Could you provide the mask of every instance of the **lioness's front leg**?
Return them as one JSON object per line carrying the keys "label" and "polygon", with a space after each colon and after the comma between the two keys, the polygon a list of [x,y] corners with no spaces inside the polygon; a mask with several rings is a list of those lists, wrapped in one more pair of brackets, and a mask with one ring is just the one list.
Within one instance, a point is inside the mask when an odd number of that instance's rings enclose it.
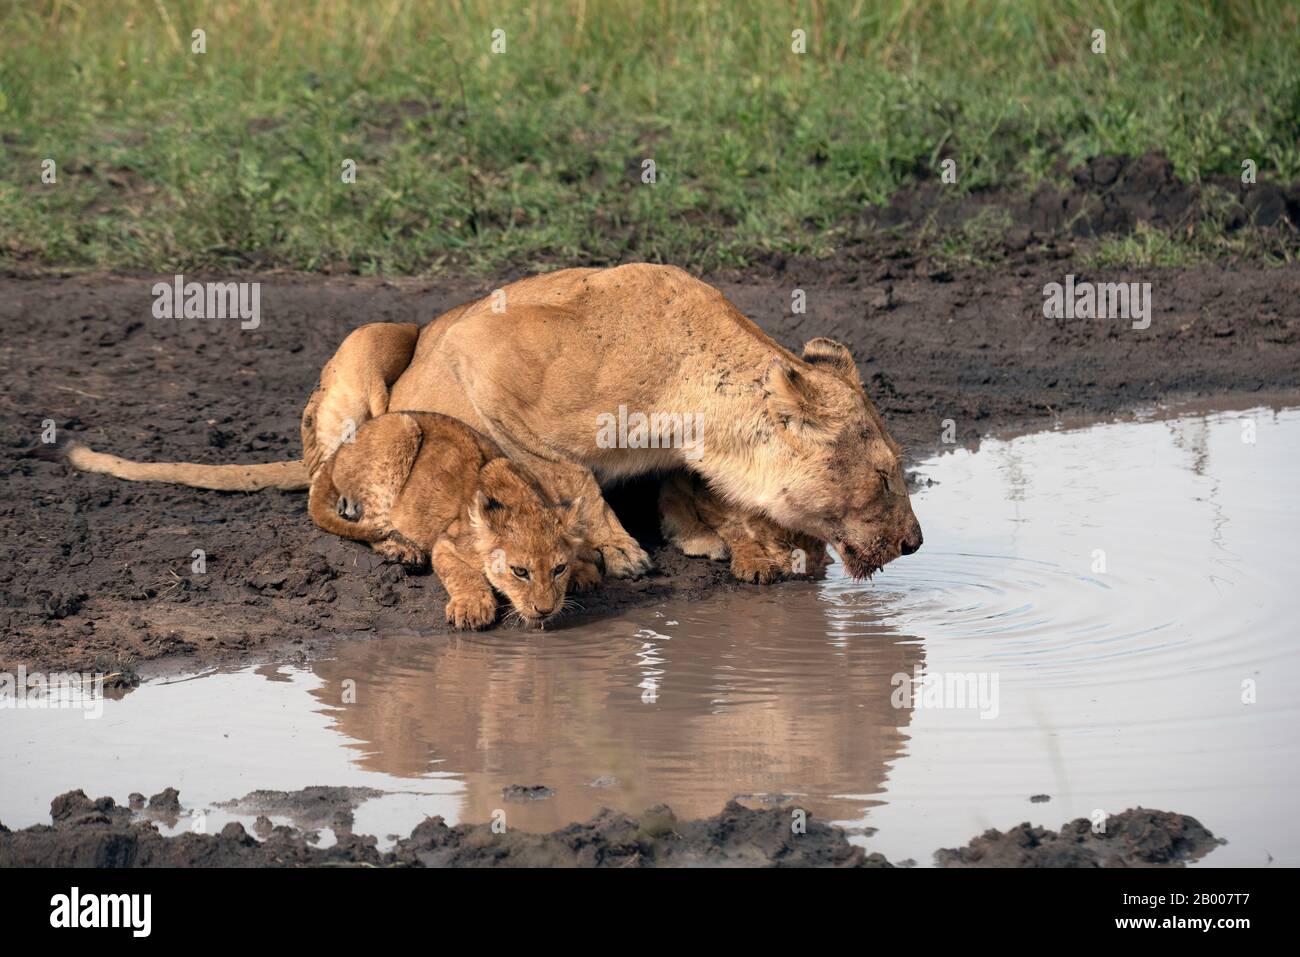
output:
{"label": "lioness's front leg", "polygon": [[476,629],[488,627],[495,622],[497,607],[496,598],[483,572],[463,556],[453,539],[443,537],[435,546],[432,553],[432,566],[449,595],[445,608],[446,621],[457,629]]}
{"label": "lioness's front leg", "polygon": [[827,566],[826,545],[814,538],[784,529],[764,516],[726,503],[716,496],[698,476],[680,472],[667,478],[662,487],[660,499],[662,526],[666,537],[689,555],[704,555],[715,559],[730,558],[732,575],[740,581],[766,583],[785,577],[819,576]]}
{"label": "lioness's front leg", "polygon": [[718,526],[718,533],[730,550],[732,575],[741,581],[767,583],[783,578],[820,577],[828,563],[825,543],[783,528],[763,516],[736,510]]}
{"label": "lioness's front leg", "polygon": [[678,471],[665,478],[661,486],[659,501],[661,528],[665,538],[689,556],[722,560],[728,557],[729,547],[700,513],[698,488],[702,483],[698,477],[689,472]]}

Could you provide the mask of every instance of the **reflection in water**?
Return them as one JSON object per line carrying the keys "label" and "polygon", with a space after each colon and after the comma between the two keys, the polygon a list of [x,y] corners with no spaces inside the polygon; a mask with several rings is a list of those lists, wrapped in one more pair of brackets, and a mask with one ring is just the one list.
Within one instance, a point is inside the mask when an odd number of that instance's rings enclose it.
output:
{"label": "reflection in water", "polygon": [[[338,730],[361,745],[361,765],[399,777],[418,777],[433,769],[454,771],[465,785],[463,819],[481,822],[502,806],[503,787],[542,784],[555,790],[554,798],[507,809],[512,825],[547,830],[588,816],[604,805],[636,810],[666,802],[681,816],[708,816],[737,794],[806,796],[813,813],[839,818],[858,818],[884,784],[887,765],[898,757],[910,711],[890,704],[890,677],[923,661],[919,644],[902,642],[869,606],[840,603],[811,584],[760,592],[729,595],[704,603],[598,622],[538,636],[520,631],[486,632],[438,643],[412,636],[348,647],[338,658],[314,666],[325,682],[314,693],[323,704],[338,705],[348,678],[356,681],[358,703],[331,710]],[[656,613],[653,628],[637,624]]]}
{"label": "reflection in water", "polygon": [[1171,434],[1174,445],[1188,453],[1190,471],[1197,476],[1203,476],[1207,474],[1209,451],[1210,423],[1208,418],[1198,418],[1176,419],[1168,420],[1165,424]]}
{"label": "reflection in water", "polygon": [[[1300,561],[1300,516],[1294,503],[1300,411],[1256,410],[993,439],[922,464],[932,482],[914,497],[927,545],[863,584],[832,574],[825,583],[744,589],[706,600],[635,609],[616,619],[577,621],[544,634],[502,630],[453,638],[391,635],[341,646],[338,657],[309,665],[249,669],[176,683],[150,682],[120,701],[106,701],[102,722],[70,712],[0,711],[0,819],[11,828],[47,820],[50,796],[73,787],[117,796],[175,785],[190,808],[255,790],[324,784],[374,787],[389,792],[357,809],[358,833],[405,833],[427,814],[481,823],[502,807],[511,826],[542,830],[585,819],[603,805],[631,811],[666,802],[682,817],[712,815],[732,796],[790,797],[813,814],[876,830],[856,839],[896,860],[963,843],[981,830],[1030,820],[1055,827],[1067,819],[1139,805],[1190,813],[1231,842],[1206,858],[1209,865],[1300,864],[1292,797],[1300,781],[1300,659],[1293,646],[1300,596],[1291,579]],[[996,719],[966,707],[893,707],[893,678],[921,667],[930,675],[996,678]],[[506,804],[503,787],[545,785],[555,791],[547,800]]]}
{"label": "reflection in water", "polygon": [[[1284,688],[1297,669],[1286,643],[1298,606],[1284,583],[1299,554],[1289,484],[1300,414],[1259,411],[1029,435],[932,460],[921,471],[937,483],[916,496],[927,528],[927,548],[863,585],[834,574],[824,584],[748,590],[703,602],[637,610],[620,619],[579,623],[542,637],[504,630],[447,641],[410,636],[350,647],[314,668],[323,683],[314,693],[370,770],[405,778],[446,771],[464,785],[461,820],[487,820],[510,784],[546,784],[556,796],[508,811],[512,825],[542,829],[584,818],[603,805],[635,811],[662,801],[687,816],[712,814],[731,796],[793,797],[816,814],[875,826],[894,817],[922,843],[926,819],[965,820],[953,837],[1020,820],[1027,794],[1045,790],[1057,796],[1049,824],[1104,807],[1150,802],[1164,787],[1167,806],[1196,813],[1191,798],[1223,783],[1201,760],[1181,760],[1189,735],[1227,767],[1244,734],[1273,759],[1297,756],[1296,701],[1286,695],[1247,712],[1240,701],[1242,679],[1263,672]],[[970,709],[911,711],[891,704],[892,676],[916,668],[997,680],[1002,699],[992,722]],[[357,681],[360,702],[338,706],[346,679]],[[1248,789],[1260,808],[1281,791],[1261,795],[1258,768]],[[1259,432],[1253,444],[1240,441],[1247,416]]]}

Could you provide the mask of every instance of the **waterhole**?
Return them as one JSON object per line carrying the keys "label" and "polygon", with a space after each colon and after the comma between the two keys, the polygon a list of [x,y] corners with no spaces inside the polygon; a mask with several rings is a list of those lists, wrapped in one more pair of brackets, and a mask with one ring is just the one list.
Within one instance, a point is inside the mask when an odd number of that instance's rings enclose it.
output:
{"label": "waterhole", "polygon": [[729,799],[792,805],[841,824],[870,849],[926,864],[935,847],[960,845],[983,830],[1028,820],[1048,826],[1140,805],[1191,814],[1228,841],[1203,864],[1300,864],[1295,790],[1300,771],[1296,622],[1300,609],[1300,524],[1296,504],[1300,409],[1255,409],[1093,425],[990,441],[923,461],[913,507],[924,525],[925,547],[864,583],[833,569],[825,582],[748,589],[704,600],[638,608],[618,618],[574,622],[545,634],[499,630],[451,638],[396,634],[342,645],[336,656],[301,667],[271,666],[148,681],[90,721],[77,711],[0,710],[0,820],[11,828],[47,821],[50,797],[72,787],[116,797],[176,786],[187,809],[206,809],[205,827],[252,818],[215,805],[257,789],[291,790],[318,784],[374,787],[386,793],[359,805],[354,830],[388,840],[430,815],[481,823],[501,811],[511,826],[544,831],[587,818],[603,806],[635,812],[665,802],[681,817],[712,815]]}

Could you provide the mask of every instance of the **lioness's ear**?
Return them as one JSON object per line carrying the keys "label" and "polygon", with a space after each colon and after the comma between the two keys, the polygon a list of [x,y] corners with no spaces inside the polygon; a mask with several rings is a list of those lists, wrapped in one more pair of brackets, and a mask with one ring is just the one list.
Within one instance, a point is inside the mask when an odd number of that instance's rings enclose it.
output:
{"label": "lioness's ear", "polygon": [[796,434],[812,438],[824,437],[829,434],[823,411],[819,407],[818,395],[814,386],[805,375],[778,356],[773,356],[765,372],[762,383],[767,399],[768,413],[778,425]]}
{"label": "lioness's ear", "polygon": [[849,348],[831,338],[819,337],[808,341],[804,347],[802,357],[808,363],[819,366],[856,386],[861,386],[861,381],[855,361]]}

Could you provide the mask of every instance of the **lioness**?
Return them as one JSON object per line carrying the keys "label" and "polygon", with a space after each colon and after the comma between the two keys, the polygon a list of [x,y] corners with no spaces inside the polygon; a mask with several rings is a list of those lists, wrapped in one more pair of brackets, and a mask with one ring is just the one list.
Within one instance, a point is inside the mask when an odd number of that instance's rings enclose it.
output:
{"label": "lioness", "polygon": [[[440,412],[464,422],[489,437],[540,481],[552,500],[582,500],[585,535],[611,575],[634,576],[649,568],[648,556],[624,529],[601,495],[599,483],[683,468],[698,475],[722,507],[834,545],[849,573],[862,578],[923,544],[921,529],[912,511],[901,468],[901,452],[863,389],[853,357],[845,346],[828,339],[812,339],[799,358],[773,341],[713,288],[675,267],[635,264],[606,269],[569,269],[517,281],[478,301],[455,307],[422,328],[409,363],[391,383],[387,410]],[[237,467],[133,463],[81,449],[72,464],[127,477],[227,488],[304,487],[309,474],[300,462]],[[664,433],[609,444],[599,423],[622,408],[670,422],[675,414],[697,416],[705,431],[697,446],[683,449]],[[403,348],[382,345],[392,329],[376,323],[352,334],[377,345],[352,351],[368,376],[385,380],[405,356],[405,330],[396,334]],[[742,561],[741,578],[755,571]],[[712,548],[727,546],[719,536]]]}
{"label": "lioness", "polygon": [[579,557],[581,503],[551,505],[531,477],[503,456],[495,444],[456,421],[434,413],[389,413],[363,423],[352,441],[342,443],[324,462],[312,482],[308,510],[317,527],[339,535],[368,542],[384,557],[411,565],[430,562],[447,591],[446,620],[456,628],[480,628],[494,623],[497,608],[493,589],[506,596],[520,621],[540,628],[563,608],[567,589],[585,590],[600,581],[597,568]]}

